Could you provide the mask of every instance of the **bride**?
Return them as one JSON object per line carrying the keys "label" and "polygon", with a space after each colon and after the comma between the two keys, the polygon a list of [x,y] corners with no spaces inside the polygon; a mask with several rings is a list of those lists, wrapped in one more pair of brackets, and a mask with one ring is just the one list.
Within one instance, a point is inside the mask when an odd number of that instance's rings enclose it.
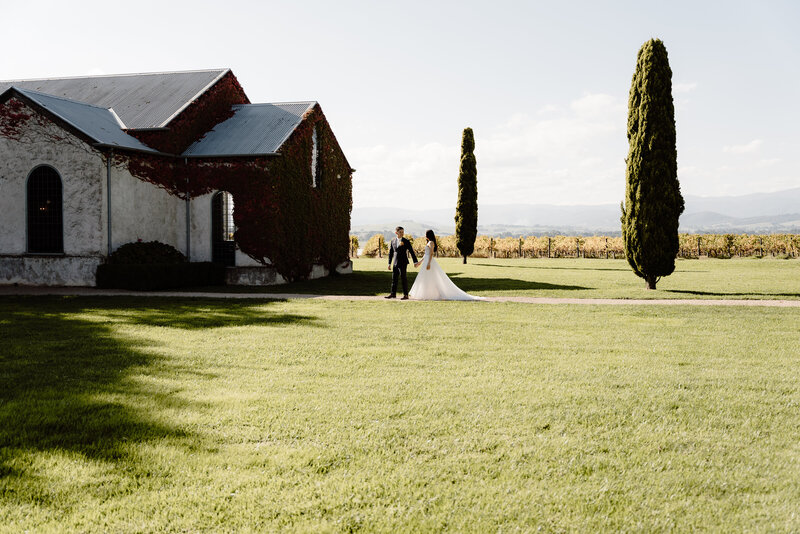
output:
{"label": "bride", "polygon": [[433,230],[427,230],[426,235],[427,242],[422,260],[416,263],[415,267],[424,266],[420,270],[409,293],[410,299],[421,300],[483,300],[483,298],[470,295],[458,288],[447,276],[433,257],[438,248]]}

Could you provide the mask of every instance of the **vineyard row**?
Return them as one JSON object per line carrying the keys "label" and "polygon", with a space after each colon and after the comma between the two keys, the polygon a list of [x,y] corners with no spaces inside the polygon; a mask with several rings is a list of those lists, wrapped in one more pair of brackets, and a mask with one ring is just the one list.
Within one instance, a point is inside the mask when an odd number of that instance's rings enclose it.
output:
{"label": "vineyard row", "polygon": [[[477,236],[473,257],[514,258],[558,257],[575,258],[625,258],[623,237],[594,236],[590,237],[560,236],[494,238],[490,236]],[[680,247],[678,257],[689,258],[708,257],[721,258],[763,256],[798,257],[800,253],[800,234],[739,235],[729,234],[679,234]],[[388,253],[388,244],[382,234],[375,234],[364,245],[360,255],[371,257],[383,256]],[[460,257],[454,235],[437,237],[439,257]],[[426,242],[425,238],[405,235],[411,240],[416,253],[421,256]],[[355,256],[359,248],[358,238],[351,235],[351,256]]]}

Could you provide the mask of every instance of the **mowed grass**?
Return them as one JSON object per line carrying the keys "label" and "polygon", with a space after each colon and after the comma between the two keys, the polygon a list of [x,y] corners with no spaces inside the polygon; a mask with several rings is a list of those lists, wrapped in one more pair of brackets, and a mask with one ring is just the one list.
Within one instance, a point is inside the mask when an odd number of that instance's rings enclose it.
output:
{"label": "mowed grass", "polygon": [[[458,258],[439,258],[439,264],[457,285],[466,291],[480,296],[517,296],[585,298],[659,299],[800,299],[800,260],[765,258],[677,260],[675,273],[661,279],[655,291],[645,289],[644,280],[636,276],[625,259],[498,259],[470,258],[465,266]],[[350,275],[262,288],[211,288],[211,290],[226,292],[235,291],[279,293],[307,293],[353,295],[387,295],[392,281],[386,258],[359,258],[354,261],[354,272]],[[412,284],[418,270],[411,266],[408,272],[409,284]]]}
{"label": "mowed grass", "polygon": [[6,297],[0,300],[0,532],[84,531],[88,532],[373,531],[747,531],[791,532],[800,530],[800,352],[797,347],[800,310],[794,308],[531,305],[512,303],[289,301],[235,301],[195,299]]}

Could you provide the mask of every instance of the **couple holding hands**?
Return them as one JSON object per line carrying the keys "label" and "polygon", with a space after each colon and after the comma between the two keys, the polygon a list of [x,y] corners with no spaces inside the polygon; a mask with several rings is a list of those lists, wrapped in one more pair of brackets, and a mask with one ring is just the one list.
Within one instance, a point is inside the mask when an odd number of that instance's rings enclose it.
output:
{"label": "couple holding hands", "polygon": [[[392,272],[392,278],[391,293],[384,298],[391,299],[396,298],[398,282],[402,282],[403,296],[401,300],[413,299],[418,300],[483,300],[482,298],[470,295],[458,288],[447,276],[433,257],[438,248],[433,230],[426,230],[426,243],[422,260],[418,261],[410,240],[404,237],[404,227],[398,226],[395,231],[396,237],[392,239],[389,246],[388,267]],[[409,263],[408,254],[410,254],[415,267],[422,267],[410,291],[408,290],[407,269]]]}

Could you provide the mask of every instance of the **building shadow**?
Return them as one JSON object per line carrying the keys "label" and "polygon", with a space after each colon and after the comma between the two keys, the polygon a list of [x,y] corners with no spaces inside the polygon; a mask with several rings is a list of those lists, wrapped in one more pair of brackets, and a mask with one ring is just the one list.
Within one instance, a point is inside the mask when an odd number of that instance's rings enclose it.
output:
{"label": "building shadow", "polygon": [[567,290],[578,291],[595,289],[590,287],[556,284],[507,278],[479,278],[464,276],[460,273],[449,273],[448,275],[453,282],[461,289],[467,292],[474,291],[515,291],[538,290]]}
{"label": "building shadow", "polygon": [[160,343],[121,334],[119,326],[144,325],[192,329],[234,327],[248,325],[316,324],[313,317],[271,313],[268,303],[242,303],[218,300],[187,300],[171,306],[166,300],[135,298],[3,297],[0,302],[0,476],[9,490],[2,498],[22,503],[46,504],[66,489],[54,478],[42,475],[30,458],[37,453],[75,455],[105,463],[132,476],[153,477],[152,466],[138,454],[140,444],[155,443],[184,448],[201,447],[205,438],[180,423],[151,415],[168,410],[205,409],[201,402],[186,399],[168,386],[177,376],[190,374],[193,381],[213,380],[215,375],[197,371],[159,354]]}
{"label": "building shadow", "polygon": [[[208,290],[231,293],[243,292],[248,293],[278,293],[371,296],[388,294],[391,288],[391,272],[387,271],[358,271],[351,274],[335,276],[277,286],[267,286],[259,287],[243,286],[237,287],[227,286]],[[587,290],[595,288],[573,285],[563,285],[507,278],[478,278],[466,276],[459,272],[452,272],[447,275],[464,291],[512,291],[535,290]],[[415,281],[418,271],[412,268],[407,271],[409,290]],[[398,284],[398,294],[403,291]]]}

